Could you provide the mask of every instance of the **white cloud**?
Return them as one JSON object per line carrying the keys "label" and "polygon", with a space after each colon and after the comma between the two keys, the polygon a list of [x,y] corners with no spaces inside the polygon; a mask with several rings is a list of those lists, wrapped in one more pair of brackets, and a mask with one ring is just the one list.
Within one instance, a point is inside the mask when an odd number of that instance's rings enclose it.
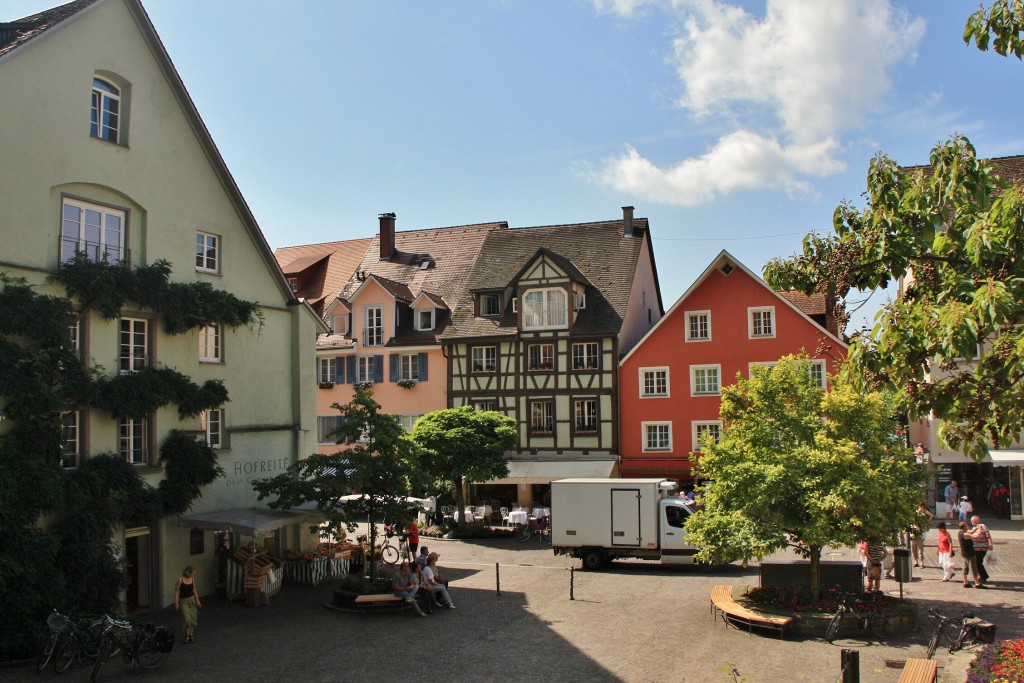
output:
{"label": "white cloud", "polygon": [[[660,6],[676,12],[680,25],[669,59],[679,77],[683,93],[677,104],[698,119],[722,123],[722,136],[707,153],[661,170],[635,150],[608,162],[595,177],[619,189],[629,188],[647,198],[689,205],[710,201],[723,193],[742,188],[781,188],[800,192],[810,179],[838,171],[844,166],[837,156],[842,134],[860,127],[868,116],[879,108],[891,87],[890,70],[900,61],[912,59],[925,25],[888,0],[768,0],[764,16],[758,19],[741,7],[716,0],[668,0]],[[630,16],[646,0],[594,0],[597,9]]]}
{"label": "white cloud", "polygon": [[649,201],[687,206],[695,206],[715,200],[718,196],[735,190],[765,188],[782,189],[792,194],[813,193],[813,188],[800,177],[827,175],[843,169],[845,164],[835,156],[840,150],[837,142],[831,138],[807,145],[794,144],[784,148],[776,139],[761,136],[747,131],[738,131],[721,138],[716,145],[701,157],[687,159],[668,169],[660,168],[642,156],[631,146],[623,156],[606,161],[602,169],[592,174],[592,179]]}

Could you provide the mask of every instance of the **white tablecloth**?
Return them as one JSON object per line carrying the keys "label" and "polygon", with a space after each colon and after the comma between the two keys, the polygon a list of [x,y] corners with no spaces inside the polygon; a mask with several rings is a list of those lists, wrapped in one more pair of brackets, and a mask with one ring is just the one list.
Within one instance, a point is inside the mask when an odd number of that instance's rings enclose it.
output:
{"label": "white tablecloth", "polygon": [[550,508],[533,508],[533,516],[538,519],[550,517],[551,512]]}
{"label": "white tablecloth", "polygon": [[524,510],[519,510],[517,511],[510,511],[508,518],[508,525],[525,524],[528,522],[528,513]]}

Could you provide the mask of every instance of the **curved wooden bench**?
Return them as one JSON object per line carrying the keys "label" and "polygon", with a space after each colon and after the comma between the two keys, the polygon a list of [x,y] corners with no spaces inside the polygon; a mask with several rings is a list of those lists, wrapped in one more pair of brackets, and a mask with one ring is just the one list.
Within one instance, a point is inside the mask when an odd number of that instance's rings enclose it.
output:
{"label": "curved wooden bench", "polygon": [[733,597],[732,586],[725,585],[713,586],[711,597],[711,610],[714,617],[721,615],[727,625],[731,623],[735,626],[739,623],[747,625],[749,633],[755,627],[772,629],[778,631],[781,639],[784,635],[784,629],[793,621],[793,617],[770,614],[749,608],[736,602]]}
{"label": "curved wooden bench", "polygon": [[928,660],[911,658],[907,660],[900,677],[897,683],[934,683],[937,675],[937,662],[933,660]]}

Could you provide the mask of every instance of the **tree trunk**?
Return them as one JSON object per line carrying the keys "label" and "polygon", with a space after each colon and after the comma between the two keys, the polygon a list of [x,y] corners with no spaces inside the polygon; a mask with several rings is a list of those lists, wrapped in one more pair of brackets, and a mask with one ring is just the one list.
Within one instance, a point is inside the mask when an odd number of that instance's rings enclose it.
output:
{"label": "tree trunk", "polygon": [[811,594],[816,600],[820,600],[821,596],[820,575],[820,563],[822,546],[809,546],[810,573],[810,584]]}
{"label": "tree trunk", "polygon": [[375,554],[377,533],[376,525],[371,519],[369,534],[369,544],[370,546],[368,556],[366,559],[368,566],[371,583],[376,579],[376,567]]}
{"label": "tree trunk", "polygon": [[465,500],[462,483],[462,477],[458,477],[454,482],[455,486],[456,505],[455,518],[457,526],[461,526],[465,522],[464,518],[465,510]]}

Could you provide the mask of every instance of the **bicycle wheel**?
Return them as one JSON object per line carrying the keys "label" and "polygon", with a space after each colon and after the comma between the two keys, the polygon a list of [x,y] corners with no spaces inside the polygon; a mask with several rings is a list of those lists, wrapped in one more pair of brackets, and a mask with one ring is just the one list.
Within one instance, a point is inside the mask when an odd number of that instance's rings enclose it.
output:
{"label": "bicycle wheel", "polygon": [[60,633],[56,632],[51,632],[45,642],[37,660],[37,672],[42,672],[48,666],[51,661],[60,637]]}
{"label": "bicycle wheel", "polygon": [[95,659],[98,656],[103,633],[105,627],[102,620],[94,620],[85,630],[84,635],[79,644],[81,654],[91,659]]}
{"label": "bicycle wheel", "polygon": [[392,545],[388,544],[381,547],[381,556],[383,561],[392,566],[398,562],[400,555],[399,551]]}
{"label": "bicycle wheel", "polygon": [[105,640],[101,643],[90,677],[90,681],[93,683],[97,680],[101,668],[105,661],[112,655],[112,650],[116,648],[111,640]]}
{"label": "bicycle wheel", "polygon": [[871,616],[869,622],[870,629],[875,636],[879,638],[886,638],[895,634],[899,631],[901,623],[901,615],[894,607],[880,607]]}
{"label": "bicycle wheel", "polygon": [[931,659],[934,655],[940,641],[942,629],[939,626],[933,634],[930,640],[927,648],[926,659]]}
{"label": "bicycle wheel", "polygon": [[516,537],[519,542],[524,542],[530,539],[532,535],[532,531],[531,527],[527,524],[522,524],[517,526],[516,533]]}
{"label": "bicycle wheel", "polygon": [[58,645],[53,659],[55,669],[57,673],[62,673],[66,671],[78,655],[79,651],[79,645],[76,637],[70,635],[62,639]]}
{"label": "bicycle wheel", "polygon": [[155,634],[149,633],[141,637],[136,650],[136,661],[141,668],[148,669],[154,669],[158,667],[166,657],[168,653],[158,650]]}
{"label": "bicycle wheel", "polygon": [[826,629],[825,638],[827,642],[832,643],[838,634],[839,629],[843,616],[843,611],[838,611],[830,621]]}

